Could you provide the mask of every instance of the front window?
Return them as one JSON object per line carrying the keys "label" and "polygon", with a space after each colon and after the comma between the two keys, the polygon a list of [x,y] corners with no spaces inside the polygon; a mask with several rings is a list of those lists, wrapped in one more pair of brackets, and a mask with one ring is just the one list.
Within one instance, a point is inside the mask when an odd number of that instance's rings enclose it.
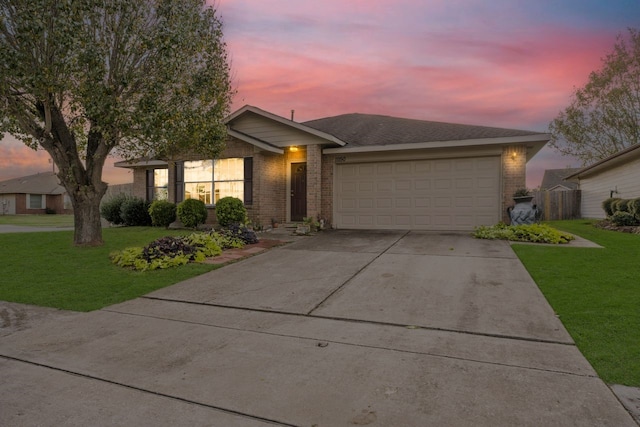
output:
{"label": "front window", "polygon": [[41,194],[29,194],[28,197],[28,209],[44,209],[45,207],[45,196]]}
{"label": "front window", "polygon": [[160,200],[168,200],[168,169],[164,168],[165,169],[151,169],[147,170],[147,201]]}
{"label": "front window", "polygon": [[250,158],[229,158],[225,159],[192,161],[185,161],[183,165],[184,199],[193,198],[198,199],[210,206],[222,198],[230,196],[240,199],[247,204],[251,204],[251,197],[247,198],[247,192],[251,193],[252,162]]}
{"label": "front window", "polygon": [[184,199],[198,199],[202,201],[206,204],[212,204],[213,180],[213,160],[202,160],[198,161],[190,161],[184,162]]}
{"label": "front window", "polygon": [[168,169],[154,169],[154,177],[153,181],[154,185],[153,191],[154,195],[154,200],[168,200]]}
{"label": "front window", "polygon": [[222,198],[229,196],[244,200],[244,158],[230,158],[228,159],[220,159],[214,161],[214,179],[215,203]]}

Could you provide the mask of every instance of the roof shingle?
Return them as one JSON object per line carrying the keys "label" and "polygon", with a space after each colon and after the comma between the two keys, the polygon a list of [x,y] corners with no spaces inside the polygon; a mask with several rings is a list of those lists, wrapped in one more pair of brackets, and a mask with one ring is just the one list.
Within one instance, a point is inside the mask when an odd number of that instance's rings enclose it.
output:
{"label": "roof shingle", "polygon": [[46,172],[28,176],[16,178],[0,182],[0,194],[49,194],[53,195],[60,194],[64,194],[66,191],[64,187],[60,185],[59,180],[55,173],[51,172]]}
{"label": "roof shingle", "polygon": [[451,141],[536,135],[542,132],[449,123],[410,119],[379,115],[353,113],[303,122],[304,125],[332,135],[346,142],[351,146],[365,146],[386,145],[443,141]]}

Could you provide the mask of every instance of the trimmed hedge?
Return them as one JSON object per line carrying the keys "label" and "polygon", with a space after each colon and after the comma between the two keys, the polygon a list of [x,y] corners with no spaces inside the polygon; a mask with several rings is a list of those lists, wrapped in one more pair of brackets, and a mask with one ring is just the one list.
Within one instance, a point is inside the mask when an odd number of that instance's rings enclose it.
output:
{"label": "trimmed hedge", "polygon": [[640,198],[629,199],[613,198],[607,198],[602,203],[602,207],[605,212],[608,219],[614,224],[618,226],[633,226],[640,225]]}
{"label": "trimmed hedge", "polygon": [[103,202],[100,208],[100,212],[102,217],[112,224],[117,225],[123,224],[124,222],[121,215],[121,210],[122,204],[130,197],[123,193],[119,193],[108,200]]}
{"label": "trimmed hedge", "polygon": [[205,203],[197,199],[187,199],[177,205],[177,216],[184,226],[190,228],[195,228],[199,225],[205,223],[208,213]]}
{"label": "trimmed hedge", "polygon": [[247,220],[247,211],[242,200],[230,196],[219,199],[215,206],[215,211],[218,224],[222,227],[226,227],[232,224],[244,224]]}
{"label": "trimmed hedge", "polygon": [[176,212],[177,208],[175,204],[172,203],[165,200],[156,200],[152,202],[149,208],[149,214],[151,218],[153,227],[154,226],[169,228],[167,227],[176,220]]}
{"label": "trimmed hedge", "polygon": [[129,197],[122,203],[120,215],[125,226],[149,226],[152,222],[149,213],[149,203],[141,198],[133,197]]}

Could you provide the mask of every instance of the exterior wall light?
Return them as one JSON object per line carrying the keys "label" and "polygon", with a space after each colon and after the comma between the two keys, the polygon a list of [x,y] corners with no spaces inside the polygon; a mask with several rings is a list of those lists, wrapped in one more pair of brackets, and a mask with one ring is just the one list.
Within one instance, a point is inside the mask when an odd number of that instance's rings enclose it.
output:
{"label": "exterior wall light", "polygon": [[296,152],[298,151],[298,147],[296,146],[292,146],[289,148],[290,152]]}
{"label": "exterior wall light", "polygon": [[511,157],[514,161],[517,157],[517,154],[515,151],[511,153]]}

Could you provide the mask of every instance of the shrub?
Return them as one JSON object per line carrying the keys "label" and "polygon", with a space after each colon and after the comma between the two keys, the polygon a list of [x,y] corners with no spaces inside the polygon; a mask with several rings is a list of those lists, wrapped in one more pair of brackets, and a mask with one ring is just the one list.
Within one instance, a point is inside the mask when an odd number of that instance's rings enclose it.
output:
{"label": "shrub", "polygon": [[617,212],[628,212],[628,204],[629,200],[625,199],[618,199],[617,201],[613,203],[613,207],[614,207],[613,211],[614,215]]}
{"label": "shrub", "polygon": [[499,239],[513,241],[559,244],[566,243],[574,239],[574,235],[560,231],[545,224],[541,224],[519,225],[515,226],[502,224],[491,227],[485,226],[475,227],[473,237],[483,239]]}
{"label": "shrub", "polygon": [[121,205],[130,197],[123,193],[119,193],[108,200],[102,203],[100,210],[101,216],[105,219],[112,224],[117,225],[123,224],[124,222],[121,215]]}
{"label": "shrub", "polygon": [[630,200],[628,204],[629,212],[632,214],[640,221],[640,198],[636,198],[631,200]]}
{"label": "shrub", "polygon": [[226,227],[233,223],[244,224],[247,220],[247,211],[242,200],[234,197],[223,197],[216,204],[215,210],[218,223],[222,227]]}
{"label": "shrub", "polygon": [[529,190],[526,188],[519,188],[514,192],[513,197],[527,197],[531,195]]}
{"label": "shrub", "polygon": [[168,228],[170,224],[176,220],[176,205],[172,203],[165,200],[156,200],[151,203],[149,209],[149,213],[153,226],[163,227]]}
{"label": "shrub", "polygon": [[204,233],[195,233],[185,237],[165,237],[155,240],[144,248],[136,247],[127,248],[121,251],[110,253],[110,259],[117,265],[143,271],[148,270],[163,269],[182,265],[192,262],[202,262],[208,257],[219,255],[223,251],[211,235]]}
{"label": "shrub", "polygon": [[151,218],[149,214],[149,203],[140,198],[134,197],[128,197],[122,204],[120,214],[124,225],[131,226],[147,226],[151,225]]}
{"label": "shrub", "polygon": [[232,223],[226,228],[221,230],[220,234],[233,238],[239,239],[245,244],[253,244],[258,243],[258,239],[255,232],[244,225],[236,223]]}
{"label": "shrub", "polygon": [[184,226],[190,228],[195,228],[206,221],[207,215],[207,210],[205,204],[201,200],[195,199],[187,199],[177,205],[177,216]]}
{"label": "shrub", "polygon": [[614,203],[618,203],[616,202],[621,199],[618,198],[607,198],[609,199],[605,199],[602,203],[602,207],[607,217],[613,215],[615,207]]}
{"label": "shrub", "polygon": [[611,217],[611,222],[618,226],[633,226],[638,224],[638,221],[634,215],[628,212],[624,211],[616,211]]}

